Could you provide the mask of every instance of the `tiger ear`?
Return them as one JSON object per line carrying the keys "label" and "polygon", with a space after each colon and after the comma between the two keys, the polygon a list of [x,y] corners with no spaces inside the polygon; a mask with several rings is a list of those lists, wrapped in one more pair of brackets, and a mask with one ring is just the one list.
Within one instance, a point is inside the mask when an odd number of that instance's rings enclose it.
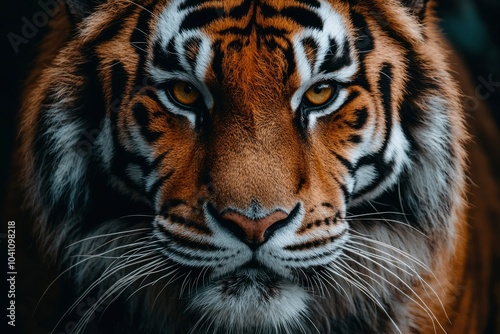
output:
{"label": "tiger ear", "polygon": [[106,1],[107,0],[65,0],[66,5],[70,14],[72,17],[72,19],[78,22],[86,17],[91,14],[98,5]]}
{"label": "tiger ear", "polygon": [[429,0],[401,0],[402,4],[409,9],[412,14],[419,19],[423,19],[425,15],[425,11]]}

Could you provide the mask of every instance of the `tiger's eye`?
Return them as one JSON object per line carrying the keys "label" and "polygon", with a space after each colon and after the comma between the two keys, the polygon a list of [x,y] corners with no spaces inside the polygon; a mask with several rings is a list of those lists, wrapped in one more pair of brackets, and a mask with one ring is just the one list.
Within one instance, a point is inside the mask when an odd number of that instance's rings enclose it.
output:
{"label": "tiger's eye", "polygon": [[171,87],[171,94],[174,99],[179,103],[183,105],[190,106],[197,102],[200,96],[200,92],[191,84],[187,82],[182,81],[178,81]]}
{"label": "tiger's eye", "polygon": [[307,90],[305,94],[305,97],[309,103],[315,106],[319,106],[324,104],[328,102],[332,96],[334,92],[334,88],[332,86],[329,82],[321,82],[316,84]]}

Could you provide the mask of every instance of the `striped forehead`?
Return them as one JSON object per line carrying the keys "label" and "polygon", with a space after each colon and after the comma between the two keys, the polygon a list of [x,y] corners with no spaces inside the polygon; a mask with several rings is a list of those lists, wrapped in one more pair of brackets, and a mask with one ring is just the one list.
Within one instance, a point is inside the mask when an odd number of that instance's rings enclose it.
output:
{"label": "striped forehead", "polygon": [[152,75],[158,82],[172,79],[205,81],[207,71],[214,58],[214,44],[229,40],[232,45],[242,45],[252,37],[263,42],[257,45],[271,45],[273,39],[285,39],[287,43],[281,43],[281,47],[292,56],[288,60],[288,67],[297,71],[301,85],[306,85],[324,75],[328,77],[322,79],[333,79],[343,82],[349,81],[356,71],[356,67],[349,42],[344,18],[327,2],[322,0],[285,0],[281,1],[271,0],[214,1],[172,0],[160,15],[155,30]]}

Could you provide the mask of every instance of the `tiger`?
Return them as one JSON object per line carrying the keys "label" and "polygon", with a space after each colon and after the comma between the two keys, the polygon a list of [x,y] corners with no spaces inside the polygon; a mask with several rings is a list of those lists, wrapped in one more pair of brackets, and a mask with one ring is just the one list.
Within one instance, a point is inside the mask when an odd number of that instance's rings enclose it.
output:
{"label": "tiger", "polygon": [[[68,308],[54,322],[52,332],[62,331],[68,316],[79,313],[71,332],[198,334],[205,333],[305,333],[481,333],[487,329],[483,307],[489,299],[482,287],[490,285],[474,245],[476,222],[471,215],[468,151],[470,141],[461,92],[448,57],[448,47],[438,28],[433,0],[102,0],[98,1],[66,0],[51,22],[25,89],[21,114],[19,162],[23,192],[42,254],[58,266],[59,278],[67,283]],[[94,301],[81,311],[77,309],[88,296]],[[479,241],[488,244],[488,232]]]}

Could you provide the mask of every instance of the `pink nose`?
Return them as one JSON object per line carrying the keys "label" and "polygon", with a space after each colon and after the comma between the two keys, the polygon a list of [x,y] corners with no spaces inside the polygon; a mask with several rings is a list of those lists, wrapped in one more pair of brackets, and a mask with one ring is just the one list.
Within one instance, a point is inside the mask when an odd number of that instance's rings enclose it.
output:
{"label": "pink nose", "polygon": [[234,211],[228,211],[222,215],[225,225],[238,237],[247,243],[247,244],[257,246],[265,242],[267,238],[270,230],[274,230],[272,227],[289,216],[284,211],[275,211],[260,219],[252,219]]}

